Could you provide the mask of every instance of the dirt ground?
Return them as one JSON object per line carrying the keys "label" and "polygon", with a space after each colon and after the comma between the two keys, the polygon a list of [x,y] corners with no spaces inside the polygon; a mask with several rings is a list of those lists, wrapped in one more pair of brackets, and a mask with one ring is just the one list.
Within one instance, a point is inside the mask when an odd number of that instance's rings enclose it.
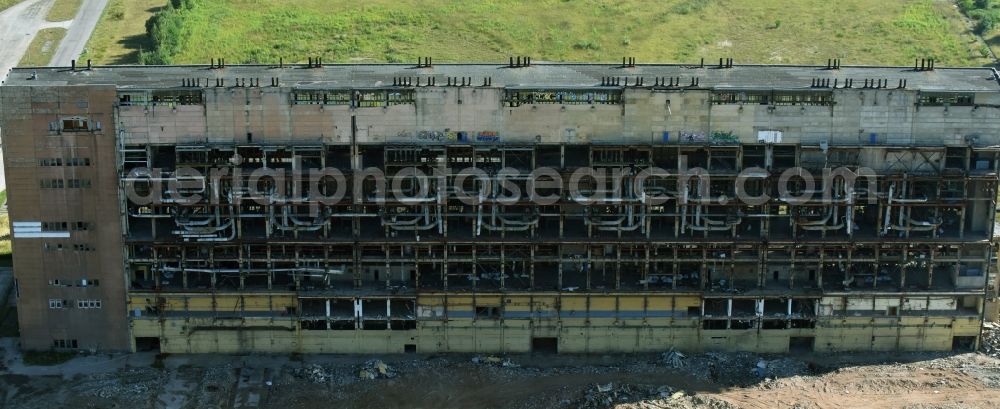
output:
{"label": "dirt ground", "polygon": [[872,407],[917,408],[997,408],[1000,401],[1000,359],[979,353],[951,354],[877,354],[766,356],[744,353],[613,355],[570,356],[562,355],[513,355],[501,357],[464,355],[324,356],[274,355],[262,356],[176,355],[157,358],[152,354],[82,356],[53,367],[24,366],[13,344],[5,341],[0,366],[0,408],[277,408],[286,409],[333,408],[696,408],[849,408]]}

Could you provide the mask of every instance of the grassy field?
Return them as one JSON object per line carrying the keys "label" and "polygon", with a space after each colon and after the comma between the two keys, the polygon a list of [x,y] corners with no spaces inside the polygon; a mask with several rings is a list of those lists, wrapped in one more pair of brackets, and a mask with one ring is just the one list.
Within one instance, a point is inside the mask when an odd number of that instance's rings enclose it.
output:
{"label": "grassy field", "polygon": [[0,11],[2,11],[24,0],[0,0]]}
{"label": "grassy field", "polygon": [[167,1],[129,0],[124,2],[124,19],[115,19],[106,13],[89,47],[98,63],[135,63],[141,46],[145,63],[206,63],[212,58],[225,57],[229,63],[303,61],[310,56],[323,56],[325,61],[410,62],[421,56],[432,56],[437,61],[504,61],[510,55],[530,55],[537,61],[618,61],[623,56],[636,56],[639,62],[694,62],[732,56],[737,63],[825,63],[827,58],[840,57],[845,64],[911,64],[914,58],[935,57],[941,65],[984,65],[990,62],[986,45],[970,32],[969,25],[951,1],[943,0],[845,0],[822,2],[810,0],[633,0],[611,1],[587,0],[522,0],[463,2],[448,0],[371,0],[360,2],[341,0],[287,0],[275,3],[256,0],[173,0],[183,6],[161,12],[154,30],[159,48],[150,53],[152,45],[136,38],[150,9]]}
{"label": "grassy field", "polygon": [[71,20],[75,17],[81,6],[82,0],[56,0],[45,19],[54,22]]}
{"label": "grassy field", "polygon": [[89,40],[85,52],[79,59],[92,59],[99,64],[135,64],[138,60],[140,51],[152,49],[152,45],[146,34],[146,21],[157,11],[167,4],[168,0],[111,0],[103,13],[95,31]]}
{"label": "grassy field", "polygon": [[21,66],[44,66],[48,64],[57,49],[60,42],[66,34],[67,30],[62,28],[49,28],[38,31],[18,65]]}
{"label": "grassy field", "polygon": [[[5,212],[0,213],[0,267],[8,267],[12,265],[11,260],[12,247],[11,238],[11,227],[9,217],[9,213]],[[7,191],[5,190],[0,193],[0,207],[6,204],[7,195]]]}

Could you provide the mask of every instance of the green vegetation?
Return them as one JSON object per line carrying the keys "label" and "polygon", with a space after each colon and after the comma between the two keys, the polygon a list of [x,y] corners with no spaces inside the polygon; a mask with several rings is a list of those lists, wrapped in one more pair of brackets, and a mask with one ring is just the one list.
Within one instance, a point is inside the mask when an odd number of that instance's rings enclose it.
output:
{"label": "green vegetation", "polygon": [[976,22],[974,29],[977,34],[986,34],[995,28],[1000,20],[1000,0],[958,0],[956,3],[960,10]]}
{"label": "green vegetation", "polygon": [[46,28],[38,31],[35,36],[26,52],[19,63],[19,66],[45,66],[49,64],[61,40],[65,37],[67,30],[62,28]]}
{"label": "green vegetation", "polygon": [[986,55],[1000,53],[1000,0],[957,0],[956,3],[959,9],[974,22],[973,31],[981,36],[989,46],[981,49],[981,53]]}
{"label": "green vegetation", "polygon": [[45,19],[54,22],[72,20],[77,14],[81,6],[82,0],[56,0]]}
{"label": "green vegetation", "polygon": [[306,60],[309,56],[322,56],[327,62],[409,62],[428,55],[440,62],[471,61],[493,62],[506,60],[509,55],[531,55],[535,61],[618,61],[623,56],[635,56],[638,62],[695,62],[704,57],[707,62],[730,56],[738,63],[823,63],[829,58],[842,58],[845,64],[912,64],[913,58],[935,58],[940,65],[985,65],[992,61],[982,55],[984,44],[968,31],[966,20],[950,2],[934,0],[840,0],[832,3],[807,0],[625,0],[612,2],[596,0],[525,0],[462,2],[454,0],[288,0],[270,3],[257,0],[173,0],[146,23],[148,44],[116,37],[126,23],[135,24],[128,4],[123,22],[105,16],[94,37],[112,44],[122,44],[137,57],[132,61],[115,60],[129,53],[116,51],[94,56],[98,62],[139,62],[148,64],[207,63],[212,58],[224,57],[229,63],[263,63]]}
{"label": "green vegetation", "polygon": [[[12,256],[11,227],[8,213],[4,211],[0,213],[0,267],[8,267],[12,265]],[[0,209],[6,204],[7,196],[7,191],[5,190],[0,193]],[[3,323],[2,318],[0,318],[0,323]]]}
{"label": "green vegetation", "polygon": [[85,51],[80,60],[92,59],[99,64],[136,64],[139,60],[139,53],[143,50],[151,50],[152,46],[146,33],[146,21],[167,4],[169,0],[111,0],[105,9],[94,33],[88,41]]}
{"label": "green vegetation", "polygon": [[24,0],[0,0],[0,11],[2,11]]}
{"label": "green vegetation", "polygon": [[73,352],[55,351],[25,351],[23,355],[23,361],[26,365],[43,366],[48,366],[60,364],[70,360],[77,354]]}

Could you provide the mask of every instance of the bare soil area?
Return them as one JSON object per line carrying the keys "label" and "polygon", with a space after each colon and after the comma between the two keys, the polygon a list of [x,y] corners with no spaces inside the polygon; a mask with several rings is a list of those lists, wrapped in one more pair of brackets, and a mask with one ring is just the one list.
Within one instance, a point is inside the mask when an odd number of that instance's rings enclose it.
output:
{"label": "bare soil area", "polygon": [[981,353],[949,354],[878,354],[767,356],[745,353],[732,353],[582,356],[546,355],[475,356],[467,355],[328,356],[253,356],[189,355],[154,358],[152,354],[123,356],[86,356],[51,367],[22,366],[13,350],[5,347],[0,374],[0,407],[25,409],[63,407],[88,408],[467,408],[844,408],[875,407],[906,408],[996,408],[1000,398],[1000,359]]}

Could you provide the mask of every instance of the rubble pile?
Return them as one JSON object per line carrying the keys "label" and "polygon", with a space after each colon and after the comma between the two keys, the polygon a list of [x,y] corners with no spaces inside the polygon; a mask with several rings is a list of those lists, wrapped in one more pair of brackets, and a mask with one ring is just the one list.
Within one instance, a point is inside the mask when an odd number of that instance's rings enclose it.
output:
{"label": "rubble pile", "polygon": [[761,370],[757,373],[759,377],[774,378],[784,378],[802,375],[811,373],[807,363],[799,360],[788,358],[780,358],[773,360],[762,360],[758,362],[757,367]]}
{"label": "rubble pile", "polygon": [[663,363],[674,368],[682,367],[687,372],[700,379],[709,380],[731,386],[747,386],[766,378],[782,378],[810,374],[808,363],[794,359],[785,357],[772,360],[768,360],[756,354],[743,352],[735,353],[709,353],[687,357],[677,352],[669,352],[661,356]]}
{"label": "rubble pile", "polygon": [[91,381],[83,383],[77,389],[83,396],[93,396],[108,399],[115,399],[125,401],[143,401],[147,400],[152,390],[158,387],[161,381],[162,374],[158,371],[151,371],[147,369],[131,368],[121,371],[102,375]]}
{"label": "rubble pile", "polygon": [[387,365],[382,360],[376,359],[372,359],[364,363],[358,373],[359,378],[371,380],[382,378],[392,378],[398,376],[395,370]]}
{"label": "rubble pile", "polygon": [[985,323],[984,325],[981,346],[981,351],[986,355],[996,358],[1000,358],[1000,324],[994,323]]}
{"label": "rubble pile", "polygon": [[661,386],[622,384],[610,383],[606,384],[597,384],[587,389],[579,400],[573,403],[567,407],[595,409],[600,408],[618,408],[623,409],[656,407],[669,408],[693,408],[734,409],[734,406],[723,400],[699,396],[690,396],[685,392],[666,385]]}
{"label": "rubble pile", "polygon": [[587,390],[582,398],[577,402],[575,406],[581,408],[604,408],[611,407],[619,403],[628,403],[648,400],[652,398],[666,398],[683,396],[684,392],[676,391],[668,386],[655,387],[649,386],[607,383],[603,385],[598,384]]}
{"label": "rubble pile", "polygon": [[317,384],[328,383],[334,378],[334,374],[329,371],[325,368],[319,365],[310,365],[300,368],[296,368],[292,370],[292,375],[296,377],[296,378],[305,379],[312,383]]}

